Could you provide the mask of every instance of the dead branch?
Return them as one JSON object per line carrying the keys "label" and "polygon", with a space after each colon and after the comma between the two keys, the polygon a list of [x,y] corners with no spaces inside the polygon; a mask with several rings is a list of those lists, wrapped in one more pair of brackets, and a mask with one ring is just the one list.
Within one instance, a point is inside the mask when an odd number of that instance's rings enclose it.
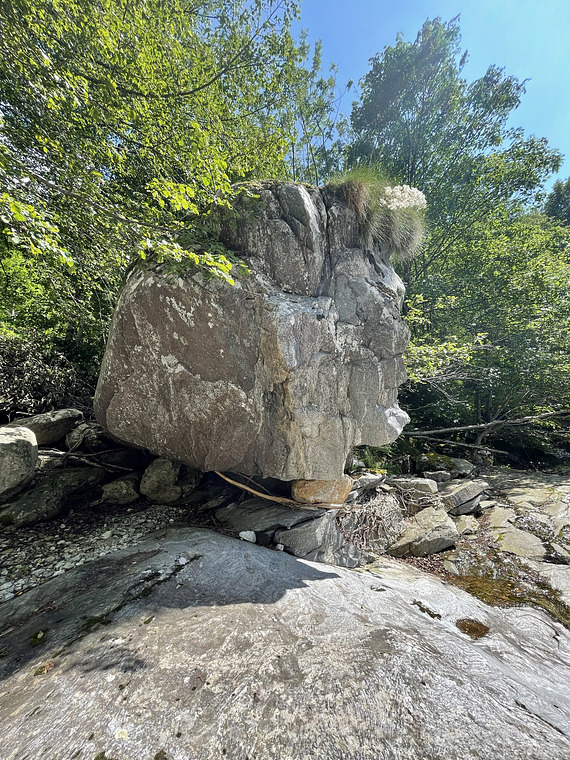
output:
{"label": "dead branch", "polygon": [[539,415],[529,416],[513,420],[495,420],[490,422],[473,425],[445,428],[423,431],[419,430],[407,431],[404,434],[410,437],[423,437],[443,433],[453,433],[474,430],[491,429],[495,427],[526,425],[542,419],[558,416],[562,416],[570,414],[570,409],[565,409],[560,411],[544,413]]}
{"label": "dead branch", "polygon": [[269,495],[232,479],[218,471],[214,471],[217,475],[231,484],[251,493],[261,498],[276,502],[284,505],[296,510],[315,511],[322,509],[341,509],[346,505],[342,504],[321,503],[315,504],[304,504],[285,497],[280,497]]}

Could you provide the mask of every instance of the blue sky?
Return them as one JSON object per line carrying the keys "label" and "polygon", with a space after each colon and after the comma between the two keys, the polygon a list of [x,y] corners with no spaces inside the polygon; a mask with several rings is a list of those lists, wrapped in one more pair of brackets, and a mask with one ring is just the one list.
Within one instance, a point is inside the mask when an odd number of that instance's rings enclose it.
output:
{"label": "blue sky", "polygon": [[[414,40],[425,19],[439,16],[446,22],[459,14],[463,48],[469,50],[469,60],[463,75],[470,81],[483,75],[489,65],[494,64],[505,68],[507,73],[522,80],[527,78],[526,94],[511,120],[511,126],[522,126],[526,133],[547,138],[551,146],[559,149],[566,157],[558,178],[570,176],[570,0],[302,0],[300,28],[308,29],[310,41],[323,40],[323,68],[333,61],[339,66],[338,83],[342,85],[351,78],[357,81],[367,72],[370,58],[386,46],[394,43],[397,33],[401,32],[406,40]],[[354,95],[350,93],[344,97],[341,111],[349,115]]]}

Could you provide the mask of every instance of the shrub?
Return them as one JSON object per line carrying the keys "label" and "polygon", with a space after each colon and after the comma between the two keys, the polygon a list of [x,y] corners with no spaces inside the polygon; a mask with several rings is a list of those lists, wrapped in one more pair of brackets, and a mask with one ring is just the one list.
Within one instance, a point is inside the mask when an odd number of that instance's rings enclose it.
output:
{"label": "shrub", "polygon": [[338,197],[342,198],[355,212],[359,221],[363,228],[379,246],[400,260],[411,260],[421,249],[425,236],[424,211],[426,207],[425,197],[421,191],[406,185],[391,185],[385,177],[377,170],[367,166],[360,166],[352,169],[330,182],[327,187]]}

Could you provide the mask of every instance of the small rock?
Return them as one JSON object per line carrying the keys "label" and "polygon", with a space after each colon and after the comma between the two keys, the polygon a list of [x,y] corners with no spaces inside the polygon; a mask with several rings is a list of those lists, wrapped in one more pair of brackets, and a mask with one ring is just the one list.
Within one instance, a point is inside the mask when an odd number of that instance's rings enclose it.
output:
{"label": "small rock", "polygon": [[424,478],[427,478],[433,480],[438,483],[442,482],[446,482],[450,481],[453,477],[451,473],[442,469],[441,471],[425,471],[422,473]]}
{"label": "small rock", "polygon": [[379,486],[385,479],[385,475],[378,475],[369,472],[365,472],[355,480],[351,491],[363,492]]}
{"label": "small rock", "polygon": [[480,527],[478,522],[473,516],[469,515],[460,515],[455,522],[457,530],[460,535],[471,535],[477,533]]}
{"label": "small rock", "polygon": [[175,462],[166,458],[159,458],[152,462],[144,473],[140,485],[140,492],[153,502],[162,503],[170,503],[177,500],[182,494],[182,489],[177,485],[177,481],[181,466],[180,462]]}
{"label": "small rock", "polygon": [[420,557],[439,552],[454,545],[459,538],[459,534],[453,521],[447,514],[445,510],[440,508],[429,507],[422,510],[409,520],[404,533],[399,540],[387,549],[388,553],[394,556],[415,556]]}
{"label": "small rock", "polygon": [[344,503],[350,492],[353,486],[353,481],[351,477],[344,474],[341,480],[293,480],[291,488],[292,498],[297,502],[310,504],[321,503],[327,503],[340,504]]}
{"label": "small rock", "polygon": [[496,541],[498,546],[501,551],[509,552],[524,558],[541,560],[545,557],[546,551],[544,546],[538,537],[531,533],[512,527],[491,530],[491,532]]}
{"label": "small rock", "polygon": [[107,540],[111,538],[113,534],[111,530],[107,530],[109,531],[105,531],[101,536],[102,541],[103,540]]}
{"label": "small rock", "polygon": [[239,538],[242,538],[241,539],[252,543],[256,543],[256,533],[253,531],[242,531],[240,532],[239,533]]}
{"label": "small rock", "polygon": [[0,503],[12,497],[30,483],[33,477],[38,454],[38,447],[35,435],[32,431],[24,427],[0,428]]}
{"label": "small rock", "polygon": [[[486,481],[471,481],[459,486],[446,487],[442,493],[442,498],[447,511],[455,510],[459,508],[463,505],[472,505],[475,499],[481,495],[489,485]],[[461,514],[468,510],[461,512],[455,512],[455,514]],[[473,508],[474,509],[478,505],[478,501]]]}
{"label": "small rock", "polygon": [[481,500],[479,504],[479,508],[482,510],[487,510],[497,505],[497,504],[496,500],[492,499],[488,499],[484,500]]}
{"label": "small rock", "polygon": [[511,509],[500,507],[495,507],[488,510],[485,516],[488,522],[490,528],[498,528],[503,527],[514,520],[516,517],[515,511]]}
{"label": "small rock", "polygon": [[399,477],[397,478],[390,478],[388,483],[395,485],[405,490],[436,494],[438,491],[438,487],[436,482],[428,478],[420,477],[422,478],[403,478]]}
{"label": "small rock", "polygon": [[121,477],[111,482],[104,485],[102,489],[101,501],[117,505],[124,505],[133,503],[139,499],[139,494],[137,489],[139,477],[135,472]]}

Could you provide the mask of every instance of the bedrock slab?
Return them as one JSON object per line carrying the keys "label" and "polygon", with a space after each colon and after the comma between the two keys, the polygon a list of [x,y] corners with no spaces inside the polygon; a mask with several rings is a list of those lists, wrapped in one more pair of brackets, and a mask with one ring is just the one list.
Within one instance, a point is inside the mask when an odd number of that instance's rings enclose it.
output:
{"label": "bedrock slab", "polygon": [[[394,560],[383,558],[368,573],[325,567],[204,530],[179,528],[74,570],[2,605],[0,716],[3,758],[90,758],[194,760],[259,758],[265,760],[397,760],[488,758],[492,760],[565,760],[570,754],[569,632],[537,610],[491,608],[462,591]],[[487,628],[489,633],[476,640],[463,631]]]}

